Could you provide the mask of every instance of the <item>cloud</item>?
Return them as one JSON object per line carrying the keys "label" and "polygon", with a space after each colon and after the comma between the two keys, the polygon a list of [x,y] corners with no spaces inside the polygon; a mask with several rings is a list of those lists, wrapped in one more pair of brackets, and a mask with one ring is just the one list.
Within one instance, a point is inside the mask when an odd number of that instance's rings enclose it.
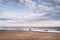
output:
{"label": "cloud", "polygon": [[[35,0],[3,0],[4,1],[3,3],[5,4],[6,3],[6,4],[9,4],[9,2],[12,2],[14,3],[20,7],[20,6],[24,6],[26,7],[32,11],[32,13],[28,13],[27,15],[26,13],[19,13],[19,15],[17,19],[15,18],[16,17],[16,13],[15,16],[11,16],[11,17],[10,16],[5,16],[14,19],[14,20],[20,20],[20,21],[42,21],[43,20],[44,21],[44,20],[60,20],[60,0],[37,0],[37,2],[35,2]],[[17,13],[17,12],[16,12]],[[13,18],[12,17],[13,17]]]}
{"label": "cloud", "polygon": [[5,18],[0,18],[0,20],[5,20],[3,21],[7,20],[11,20],[13,19]]}
{"label": "cloud", "polygon": [[5,27],[5,26],[10,27],[60,27],[60,21],[43,21],[39,22],[38,20],[38,22],[34,22],[30,23],[29,22],[27,23],[23,23],[10,21],[0,21],[0,26]]}

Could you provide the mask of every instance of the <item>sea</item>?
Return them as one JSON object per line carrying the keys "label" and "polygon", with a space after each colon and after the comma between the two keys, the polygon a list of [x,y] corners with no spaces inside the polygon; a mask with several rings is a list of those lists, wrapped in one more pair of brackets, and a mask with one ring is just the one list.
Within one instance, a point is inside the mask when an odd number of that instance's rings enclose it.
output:
{"label": "sea", "polygon": [[5,27],[7,26],[4,27],[0,26],[0,30],[19,30],[30,31],[34,31],[45,32],[55,32],[60,33],[60,27]]}

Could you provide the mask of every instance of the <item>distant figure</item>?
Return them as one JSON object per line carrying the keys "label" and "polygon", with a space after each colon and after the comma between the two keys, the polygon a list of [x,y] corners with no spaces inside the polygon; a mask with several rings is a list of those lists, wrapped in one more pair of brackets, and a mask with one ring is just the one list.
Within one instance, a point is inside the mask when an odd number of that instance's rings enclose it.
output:
{"label": "distant figure", "polygon": [[49,30],[45,30],[43,31],[47,31]]}
{"label": "distant figure", "polygon": [[28,30],[31,31],[31,29]]}

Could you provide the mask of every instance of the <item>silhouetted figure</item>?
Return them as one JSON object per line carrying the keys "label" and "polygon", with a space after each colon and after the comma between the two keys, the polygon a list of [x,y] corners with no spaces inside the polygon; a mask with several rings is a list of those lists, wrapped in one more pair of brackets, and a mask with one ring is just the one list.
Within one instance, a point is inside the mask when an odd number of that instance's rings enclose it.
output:
{"label": "silhouetted figure", "polygon": [[31,29],[28,30],[31,31]]}
{"label": "silhouetted figure", "polygon": [[49,30],[45,30],[43,31],[47,31]]}

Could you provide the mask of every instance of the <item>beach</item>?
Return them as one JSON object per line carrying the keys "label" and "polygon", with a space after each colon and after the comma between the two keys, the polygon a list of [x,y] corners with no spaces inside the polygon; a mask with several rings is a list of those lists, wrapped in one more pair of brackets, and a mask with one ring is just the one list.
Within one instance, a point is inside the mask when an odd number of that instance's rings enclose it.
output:
{"label": "beach", "polygon": [[32,31],[28,31],[16,30],[0,30],[0,40],[60,40],[60,33],[56,33],[44,32],[38,32],[34,31],[36,32]]}

